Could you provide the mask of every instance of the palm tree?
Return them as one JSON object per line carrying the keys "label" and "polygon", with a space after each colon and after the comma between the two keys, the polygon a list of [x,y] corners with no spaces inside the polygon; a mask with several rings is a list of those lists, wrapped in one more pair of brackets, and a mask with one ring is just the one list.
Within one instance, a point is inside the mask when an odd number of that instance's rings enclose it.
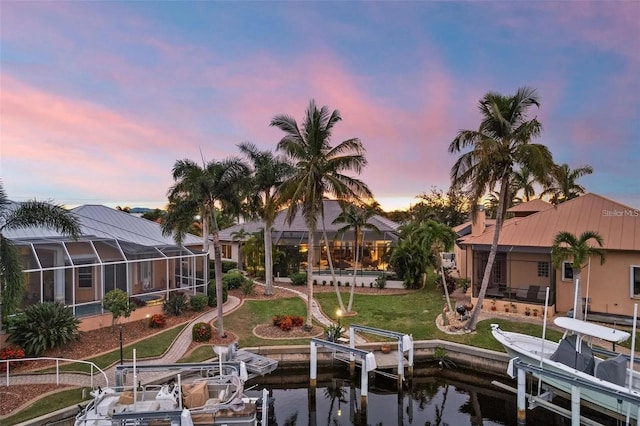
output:
{"label": "palm tree", "polygon": [[488,192],[499,186],[499,200],[492,244],[475,308],[465,328],[469,330],[475,330],[497,252],[497,248],[505,212],[508,205],[505,201],[511,199],[510,184],[514,170],[518,167],[527,167],[538,182],[546,183],[553,164],[552,155],[545,145],[530,143],[531,139],[538,136],[541,131],[541,125],[536,118],[527,121],[526,112],[530,106],[539,106],[538,97],[534,89],[524,87],[518,89],[514,96],[506,96],[492,92],[485,95],[479,103],[482,120],[478,130],[461,130],[449,146],[449,153],[460,153],[466,148],[473,148],[460,156],[451,169],[452,185],[457,188],[466,187],[473,207]]}
{"label": "palm tree", "polygon": [[513,195],[516,196],[519,191],[522,190],[523,194],[519,201],[524,202],[531,201],[535,195],[535,191],[534,184],[536,183],[536,179],[532,175],[530,170],[526,167],[520,167],[518,170],[514,171],[512,183],[513,187]]}
{"label": "palm tree", "polygon": [[209,252],[209,235],[213,236],[215,274],[217,303],[218,333],[219,337],[225,337],[223,322],[222,302],[223,298],[222,277],[222,258],[217,217],[217,209],[239,211],[239,187],[246,181],[248,174],[248,168],[240,159],[230,158],[225,160],[208,162],[201,167],[195,162],[189,159],[177,160],[173,167],[172,174],[175,183],[168,191],[169,204],[167,214],[162,225],[163,235],[173,235],[177,244],[181,245],[188,230],[195,217],[199,215],[202,221],[203,229],[203,248],[205,252]]}
{"label": "palm tree", "polygon": [[286,135],[278,142],[277,149],[283,151],[293,162],[295,169],[294,174],[285,181],[281,187],[282,196],[291,203],[286,217],[291,223],[300,205],[308,230],[308,252],[307,257],[308,265],[307,284],[308,290],[306,328],[312,327],[312,315],[314,247],[318,218],[324,223],[323,199],[325,195],[331,195],[338,199],[357,199],[361,197],[372,197],[371,192],[365,183],[358,179],[342,173],[351,171],[359,174],[367,162],[364,155],[366,151],[358,138],[348,139],[333,147],[329,144],[334,126],[342,119],[338,110],[331,111],[325,106],[318,110],[314,100],[311,99],[300,129],[295,119],[287,115],[278,115],[273,118],[270,125],[280,128]]}
{"label": "palm tree", "polygon": [[363,230],[367,229],[380,232],[379,228],[368,221],[377,213],[373,210],[368,208],[361,208],[351,204],[343,205],[343,211],[336,218],[332,224],[344,223],[346,225],[337,230],[337,234],[343,234],[352,229],[354,233],[354,244],[355,252],[353,280],[346,312],[351,312],[356,284],[358,260],[361,249],[361,243],[363,243],[364,235]]}
{"label": "palm tree", "polygon": [[293,172],[293,166],[284,158],[274,155],[269,151],[259,151],[252,143],[244,143],[239,145],[239,150],[253,163],[253,173],[250,185],[251,189],[249,200],[250,209],[264,222],[265,282],[265,295],[273,295],[273,260],[271,231],[276,216],[285,201],[276,190]]}
{"label": "palm tree", "polygon": [[576,180],[583,176],[588,175],[593,173],[593,168],[590,166],[582,166],[575,169],[571,169],[568,164],[564,163],[553,168],[551,172],[551,181],[545,188],[541,195],[551,195],[551,201],[555,204],[560,203],[578,197],[586,192],[585,188],[577,183]]}
{"label": "palm tree", "polygon": [[241,230],[235,231],[230,234],[233,242],[238,242],[238,270],[242,271],[244,268],[244,246],[246,241],[250,236],[251,234],[247,232],[244,228],[239,229]]}
{"label": "palm tree", "polygon": [[583,313],[581,287],[580,281],[582,268],[586,266],[589,261],[590,257],[595,255],[600,257],[600,264],[603,264],[605,260],[605,252],[600,248],[590,245],[590,240],[594,240],[599,247],[603,247],[603,239],[600,234],[594,231],[585,231],[578,237],[569,232],[560,232],[555,236],[552,247],[552,259],[553,263],[556,268],[561,268],[563,263],[568,259],[572,259],[572,269],[575,289],[574,310],[573,314],[575,319],[584,319]]}
{"label": "palm tree", "polygon": [[33,200],[15,204],[9,201],[1,181],[0,183],[0,331],[2,327],[2,323],[8,315],[13,314],[21,304],[25,284],[24,280],[22,258],[18,249],[13,242],[3,235],[3,231],[34,227],[46,227],[69,236],[76,240],[81,234],[80,225],[75,215],[59,205]]}

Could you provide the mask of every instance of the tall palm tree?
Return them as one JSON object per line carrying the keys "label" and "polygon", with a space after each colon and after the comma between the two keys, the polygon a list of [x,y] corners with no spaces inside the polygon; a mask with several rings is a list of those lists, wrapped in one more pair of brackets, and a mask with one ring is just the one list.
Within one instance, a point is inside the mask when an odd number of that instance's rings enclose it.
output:
{"label": "tall palm tree", "polygon": [[265,281],[265,295],[273,295],[273,259],[271,230],[277,214],[285,200],[277,190],[288,177],[292,175],[294,168],[287,159],[275,155],[269,151],[259,151],[256,146],[250,143],[243,143],[238,146],[241,152],[253,163],[253,173],[250,185],[249,205],[256,216],[263,220],[264,224]]}
{"label": "tall palm tree", "polygon": [[[576,319],[584,319],[583,312],[581,285],[581,271],[587,264],[591,256],[598,256],[602,265],[605,261],[605,253],[601,248],[604,244],[603,239],[600,234],[595,231],[585,231],[578,237],[569,232],[560,232],[554,238],[552,249],[552,259],[553,263],[556,268],[561,268],[563,263],[568,259],[572,259],[572,270],[575,289],[574,310],[573,314]],[[592,246],[589,241],[594,240],[598,247]]]}
{"label": "tall palm tree", "polygon": [[337,122],[342,121],[338,110],[331,111],[325,106],[319,109],[311,99],[300,129],[295,119],[287,115],[276,115],[269,124],[282,130],[286,135],[278,142],[277,149],[283,151],[293,162],[295,169],[294,174],[285,181],[281,187],[281,192],[286,200],[291,200],[287,218],[291,223],[300,205],[308,230],[308,252],[307,257],[308,265],[307,284],[308,290],[306,328],[312,327],[312,308],[313,288],[312,274],[314,262],[315,235],[319,217],[324,225],[323,197],[327,194],[338,199],[353,200],[363,197],[372,197],[372,193],[364,182],[343,172],[354,172],[358,174],[367,163],[365,156],[365,150],[359,138],[348,139],[333,147],[329,144],[333,129]]}
{"label": "tall palm tree", "polygon": [[560,203],[578,197],[586,192],[585,188],[575,181],[583,176],[588,175],[593,173],[593,168],[587,165],[579,167],[575,169],[571,169],[568,164],[564,163],[553,168],[551,172],[551,180],[545,187],[541,195],[551,195],[551,201],[555,204]]}
{"label": "tall palm tree", "polygon": [[368,229],[373,231],[380,232],[379,228],[368,221],[376,214],[375,210],[368,208],[361,208],[351,204],[343,205],[343,209],[333,222],[333,224],[345,223],[345,225],[337,230],[338,235],[343,234],[352,229],[354,233],[354,244],[355,252],[353,280],[346,312],[351,312],[353,303],[353,298],[356,286],[357,270],[364,235],[363,231]]}
{"label": "tall palm tree", "polygon": [[244,252],[244,247],[246,240],[252,235],[243,228],[240,229],[240,230],[232,232],[230,235],[233,242],[238,242],[238,270],[242,271],[244,268],[245,259]]}
{"label": "tall palm tree", "polygon": [[69,236],[76,240],[81,234],[80,225],[75,215],[59,205],[33,200],[15,204],[10,202],[4,189],[2,182],[0,182],[0,331],[4,319],[18,309],[22,301],[25,283],[23,272],[22,258],[15,244],[3,235],[3,231],[33,227],[46,227]]}
{"label": "tall palm tree", "polygon": [[449,152],[453,154],[461,152],[468,147],[472,150],[463,153],[454,164],[451,170],[452,186],[459,188],[466,188],[474,207],[484,194],[499,186],[499,200],[492,244],[475,308],[465,328],[469,330],[475,330],[497,252],[497,248],[505,212],[508,205],[505,201],[511,198],[509,191],[514,170],[518,167],[527,167],[536,180],[543,183],[547,182],[549,174],[553,164],[552,155],[545,145],[531,143],[531,139],[537,137],[541,131],[541,125],[536,118],[527,121],[526,112],[532,106],[539,106],[539,99],[534,89],[523,87],[518,89],[515,95],[507,96],[491,92],[486,94],[479,102],[479,107],[482,117],[478,130],[461,130],[450,144]]}
{"label": "tall palm tree", "polygon": [[220,161],[210,161],[202,166],[189,159],[177,160],[173,167],[172,174],[175,183],[168,191],[169,204],[167,214],[162,225],[163,235],[173,235],[177,244],[181,245],[194,217],[200,215],[203,226],[203,248],[205,252],[209,252],[209,235],[213,237],[218,323],[218,333],[219,337],[225,337],[222,306],[223,295],[222,280],[222,258],[217,217],[217,209],[239,211],[240,201],[238,196],[240,187],[245,183],[249,173],[247,165],[237,158],[231,158]]}

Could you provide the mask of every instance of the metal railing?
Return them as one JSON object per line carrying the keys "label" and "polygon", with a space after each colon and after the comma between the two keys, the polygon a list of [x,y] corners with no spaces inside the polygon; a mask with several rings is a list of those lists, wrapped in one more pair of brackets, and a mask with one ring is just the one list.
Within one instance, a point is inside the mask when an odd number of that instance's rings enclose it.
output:
{"label": "metal railing", "polygon": [[0,365],[5,365],[5,380],[7,388],[10,384],[10,366],[12,363],[31,362],[29,361],[48,360],[55,361],[56,386],[60,384],[60,362],[67,362],[88,364],[90,367],[90,387],[94,388],[94,375],[97,373],[102,374],[105,380],[105,386],[108,386],[109,381],[106,373],[95,364],[89,361],[77,360],[63,358],[41,357],[34,358],[28,358],[12,359],[0,360]]}

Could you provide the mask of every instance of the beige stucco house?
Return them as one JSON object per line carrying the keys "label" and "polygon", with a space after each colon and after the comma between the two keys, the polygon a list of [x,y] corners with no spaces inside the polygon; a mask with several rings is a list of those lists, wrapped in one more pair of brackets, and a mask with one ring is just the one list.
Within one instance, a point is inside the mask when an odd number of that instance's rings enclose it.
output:
{"label": "beige stucco house", "polygon": [[[603,237],[606,261],[603,265],[594,257],[582,271],[582,295],[588,300],[590,311],[602,313],[628,316],[633,314],[633,304],[640,302],[640,209],[633,208],[595,194],[588,194],[556,205],[537,200],[521,204],[509,210],[514,216],[505,221],[500,235],[498,252],[487,292],[487,298],[502,301],[510,300],[533,305],[544,303],[546,287],[550,290],[549,302],[556,312],[563,313],[573,308],[574,290],[570,259],[560,268],[555,269],[552,263],[551,248],[555,235],[564,230],[578,236],[585,231],[596,231]],[[471,231],[458,240],[458,262],[461,275],[471,280],[473,297],[478,293],[494,233],[494,227],[486,224],[483,211],[479,211]]]}

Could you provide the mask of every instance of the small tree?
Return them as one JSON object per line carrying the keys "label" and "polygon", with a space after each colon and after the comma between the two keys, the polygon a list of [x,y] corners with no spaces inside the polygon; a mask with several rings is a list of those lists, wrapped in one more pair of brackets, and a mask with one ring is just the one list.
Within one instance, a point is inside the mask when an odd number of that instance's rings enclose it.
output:
{"label": "small tree", "polygon": [[136,310],[136,305],[130,301],[127,293],[119,289],[114,289],[106,294],[103,301],[104,308],[112,313],[112,330],[114,329],[115,325],[120,317],[128,318],[132,312]]}

